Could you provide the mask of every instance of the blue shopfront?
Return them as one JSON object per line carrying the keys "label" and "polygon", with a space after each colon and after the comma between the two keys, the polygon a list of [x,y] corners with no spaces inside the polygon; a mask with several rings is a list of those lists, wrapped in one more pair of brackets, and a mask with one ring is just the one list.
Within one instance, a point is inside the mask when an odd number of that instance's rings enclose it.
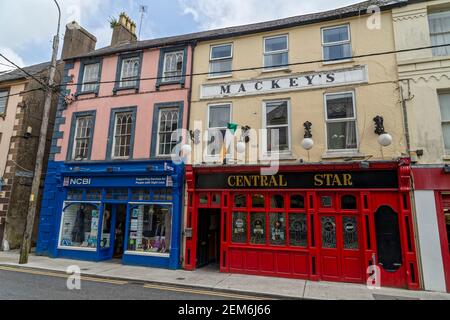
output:
{"label": "blue shopfront", "polygon": [[37,254],[55,257],[93,261],[120,259],[125,264],[177,269],[180,265],[180,243],[184,169],[168,161],[129,162],[123,163],[82,164],[72,165],[54,162],[49,164],[41,212],[37,250]]}

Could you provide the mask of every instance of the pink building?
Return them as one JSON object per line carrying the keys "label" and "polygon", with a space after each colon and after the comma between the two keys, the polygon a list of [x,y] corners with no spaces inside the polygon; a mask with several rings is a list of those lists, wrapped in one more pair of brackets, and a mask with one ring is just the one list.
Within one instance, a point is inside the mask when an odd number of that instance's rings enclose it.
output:
{"label": "pink building", "polygon": [[[182,165],[175,165],[171,159],[172,149],[180,142],[171,136],[178,129],[186,128],[188,121],[192,44],[193,39],[188,37],[176,37],[137,42],[134,32],[134,26],[127,16],[122,15],[114,28],[111,46],[66,60],[62,97],[58,109],[42,207],[37,252],[46,255],[96,261],[119,258],[125,263],[170,268],[178,268],[180,264],[181,226],[184,169]],[[94,37],[85,32],[86,37]]]}

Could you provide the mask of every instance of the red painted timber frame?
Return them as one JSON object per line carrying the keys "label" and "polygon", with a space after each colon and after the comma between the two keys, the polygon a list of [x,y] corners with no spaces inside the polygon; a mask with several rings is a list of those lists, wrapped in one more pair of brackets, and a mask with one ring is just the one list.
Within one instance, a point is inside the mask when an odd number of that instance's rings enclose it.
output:
{"label": "red painted timber frame", "polygon": [[[375,190],[367,189],[345,189],[325,190],[321,189],[265,190],[250,189],[244,190],[195,190],[195,177],[198,175],[216,173],[260,173],[261,166],[186,167],[186,177],[188,197],[186,228],[192,228],[192,238],[186,238],[184,265],[185,270],[196,270],[198,209],[211,208],[221,209],[221,251],[220,272],[238,273],[302,279],[317,281],[324,280],[365,283],[367,278],[366,270],[373,262],[373,255],[377,253],[374,214],[382,205],[389,205],[398,213],[403,259],[403,266],[398,272],[390,274],[382,270],[382,286],[397,287],[419,290],[420,286],[416,255],[410,198],[411,184],[411,169],[409,159],[402,159],[397,162],[370,162],[370,170],[397,170],[398,174],[399,188]],[[257,193],[269,195],[280,194],[286,197],[292,194],[300,194],[305,196],[305,207],[303,211],[308,216],[308,248],[248,245],[239,245],[231,242],[231,215],[234,210],[230,205],[233,193]],[[352,194],[357,196],[358,210],[345,212],[341,214],[359,216],[361,232],[359,234],[361,246],[360,271],[361,277],[328,277],[322,271],[321,255],[324,250],[320,249],[321,236],[319,215],[328,211],[319,207],[319,197],[324,194],[330,194],[339,202],[338,195]],[[279,172],[299,172],[364,171],[358,162],[347,164],[330,164],[281,166]],[[243,261],[252,263],[257,268],[237,268],[232,266],[230,262],[233,252],[241,252]],[[220,205],[211,201],[212,195],[220,195]],[[200,195],[208,195],[206,203],[200,204]],[[302,264],[302,268],[295,269],[298,264]],[[311,223],[315,224],[312,231]],[[272,212],[272,209],[262,209]]]}

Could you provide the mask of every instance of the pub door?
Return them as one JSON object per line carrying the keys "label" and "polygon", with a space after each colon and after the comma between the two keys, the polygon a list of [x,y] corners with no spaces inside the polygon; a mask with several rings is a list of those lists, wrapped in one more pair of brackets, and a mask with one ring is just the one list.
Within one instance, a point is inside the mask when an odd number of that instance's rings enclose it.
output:
{"label": "pub door", "polygon": [[219,269],[220,259],[220,213],[221,213],[220,209],[200,209],[198,213],[197,244],[197,269],[209,265],[215,266],[216,264]]}
{"label": "pub door", "polygon": [[327,214],[320,214],[321,242],[321,246],[320,253],[321,259],[322,279],[326,281],[336,281],[360,283],[364,282],[364,266],[361,236],[361,219],[359,215],[343,214]]}

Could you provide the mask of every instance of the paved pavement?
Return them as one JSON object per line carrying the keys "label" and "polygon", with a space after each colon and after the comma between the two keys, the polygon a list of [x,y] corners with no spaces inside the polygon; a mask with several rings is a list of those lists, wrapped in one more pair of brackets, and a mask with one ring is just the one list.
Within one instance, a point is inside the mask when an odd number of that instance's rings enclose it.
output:
{"label": "paved pavement", "polygon": [[[28,264],[23,267],[39,270],[66,272],[67,268],[72,265],[79,266],[84,276],[99,276],[111,279],[118,279],[126,281],[139,281],[154,285],[167,285],[199,290],[213,290],[217,292],[224,292],[245,295],[264,295],[275,298],[347,300],[410,299],[433,300],[450,300],[450,294],[431,292],[384,288],[377,290],[370,290],[365,285],[326,282],[317,282],[301,280],[221,273],[212,269],[201,269],[194,272],[182,270],[170,270],[122,265],[118,262],[103,262],[99,263],[61,259],[53,259],[31,255]],[[0,266],[18,267],[18,252],[0,252]]]}

